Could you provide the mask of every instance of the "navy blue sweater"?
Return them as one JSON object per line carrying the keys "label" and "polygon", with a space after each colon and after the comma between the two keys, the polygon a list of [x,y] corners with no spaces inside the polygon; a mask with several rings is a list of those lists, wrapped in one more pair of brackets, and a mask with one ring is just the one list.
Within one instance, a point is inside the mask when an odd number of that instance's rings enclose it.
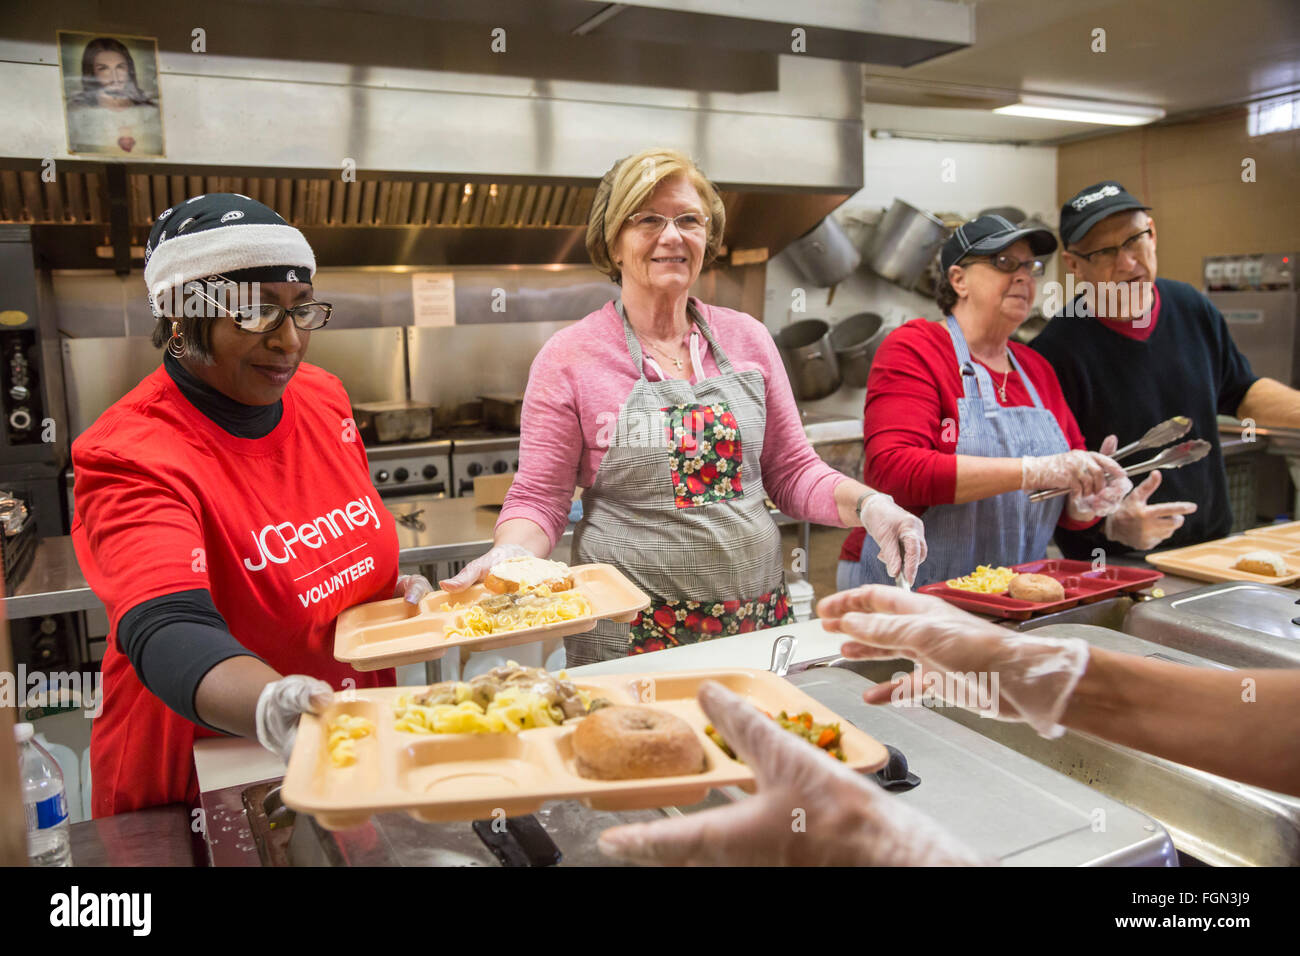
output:
{"label": "navy blue sweater", "polygon": [[[1190,436],[1212,442],[1211,455],[1199,462],[1163,473],[1163,481],[1150,502],[1191,501],[1199,507],[1161,548],[1177,547],[1223,536],[1230,532],[1232,520],[1216,415],[1235,415],[1248,389],[1257,380],[1247,359],[1236,348],[1222,314],[1203,294],[1187,283],[1157,278],[1160,305],[1154,330],[1144,342],[1119,334],[1093,318],[1055,316],[1030,345],[1051,363],[1089,448],[1096,449],[1107,434],[1116,434],[1121,446],[1139,438],[1149,427],[1176,415],[1190,416],[1194,423]],[[1097,547],[1112,553],[1123,553],[1129,548],[1103,538],[1103,522],[1083,531],[1056,530],[1056,542],[1067,558],[1091,559]],[[1123,463],[1132,464],[1146,456],[1140,455]]]}

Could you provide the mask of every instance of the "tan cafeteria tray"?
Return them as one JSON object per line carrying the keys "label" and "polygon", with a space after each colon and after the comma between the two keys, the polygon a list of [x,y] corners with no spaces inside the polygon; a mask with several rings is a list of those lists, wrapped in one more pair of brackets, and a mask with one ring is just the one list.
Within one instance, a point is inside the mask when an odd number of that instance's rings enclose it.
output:
{"label": "tan cafeteria tray", "polygon": [[[706,753],[706,771],[694,775],[610,781],[589,779],[577,774],[571,740],[580,717],[557,727],[530,728],[515,734],[412,734],[396,729],[393,705],[399,695],[417,693],[424,688],[378,688],[341,692],[321,715],[303,715],[281,792],[285,805],[311,815],[326,829],[343,829],[364,824],[373,813],[403,811],[424,822],[462,821],[534,813],[547,801],[578,800],[596,810],[619,811],[701,803],[712,788],[736,785],[752,793],[756,785],[751,769],[727,756],[703,731],[708,722],[695,697],[705,680],[716,680],[766,712],[811,713],[817,723],[840,723],[846,764],[859,772],[879,770],[889,760],[885,747],[792,684],[768,671],[736,668],[709,671],[590,677],[573,681],[581,690],[617,703],[656,707],[682,717],[695,731]],[[374,734],[355,740],[356,763],[340,769],[332,765],[326,744],[328,722],[339,713],[365,717],[375,724]]]}
{"label": "tan cafeteria tray", "polygon": [[334,649],[335,658],[363,672],[438,659],[454,647],[471,652],[517,645],[590,631],[600,618],[629,623],[651,603],[649,597],[611,564],[590,564],[571,566],[575,588],[592,604],[593,614],[545,626],[476,637],[459,636],[448,639],[444,634],[453,625],[456,612],[448,609],[448,605],[471,604],[489,593],[483,583],[455,594],[437,590],[423,598],[417,607],[400,598],[354,606],[344,611],[337,619]]}
{"label": "tan cafeteria tray", "polygon": [[1244,532],[1245,537],[1257,538],[1271,542],[1267,549],[1276,550],[1280,547],[1300,550],[1300,521],[1291,522],[1258,527]]}
{"label": "tan cafeteria tray", "polygon": [[[1256,582],[1284,586],[1300,580],[1300,543],[1294,544],[1289,551],[1284,540],[1256,537],[1252,534],[1215,540],[1171,550],[1151,553],[1145,557],[1148,562],[1164,571],[1195,579],[1215,582],[1234,581]],[[1257,550],[1271,550],[1280,554],[1286,563],[1288,574],[1280,577],[1256,574],[1231,567],[1245,554]]]}

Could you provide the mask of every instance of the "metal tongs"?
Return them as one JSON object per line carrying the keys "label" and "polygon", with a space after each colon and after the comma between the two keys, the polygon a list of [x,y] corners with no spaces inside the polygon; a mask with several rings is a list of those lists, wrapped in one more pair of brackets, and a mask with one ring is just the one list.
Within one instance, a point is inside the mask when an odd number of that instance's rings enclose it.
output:
{"label": "metal tongs", "polygon": [[[1159,448],[1183,437],[1191,429],[1192,421],[1188,416],[1175,416],[1151,428],[1139,439],[1124,446],[1111,455],[1112,460],[1118,461],[1138,451]],[[1041,501],[1067,493],[1067,489],[1044,489],[1033,493],[1028,497],[1031,502]]]}
{"label": "metal tongs", "polygon": [[[1196,438],[1166,449],[1148,460],[1124,469],[1125,474],[1130,477],[1142,474],[1158,469],[1174,469],[1196,462],[1206,457],[1211,449],[1210,442]],[[1040,501],[1065,495],[1069,493],[1068,489],[1039,491],[1029,496],[1029,501]]]}

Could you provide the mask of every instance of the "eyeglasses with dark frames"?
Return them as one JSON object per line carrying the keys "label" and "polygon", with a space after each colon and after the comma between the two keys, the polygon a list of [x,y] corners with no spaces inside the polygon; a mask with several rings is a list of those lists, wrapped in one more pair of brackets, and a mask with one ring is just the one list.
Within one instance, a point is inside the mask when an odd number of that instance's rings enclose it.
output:
{"label": "eyeglasses with dark frames", "polygon": [[1013,274],[1023,268],[1027,268],[1030,275],[1035,277],[1042,276],[1045,270],[1045,264],[1043,260],[1037,259],[1022,260],[1005,253],[1000,253],[990,256],[977,258],[972,261],[991,265],[999,271],[1006,274]]}
{"label": "eyeglasses with dark frames", "polygon": [[313,331],[325,327],[332,314],[332,304],[314,301],[303,303],[287,309],[273,303],[261,303],[254,305],[240,305],[233,310],[205,294],[196,284],[192,291],[210,304],[229,315],[241,330],[254,334],[263,334],[277,330],[287,315],[291,316],[294,326],[302,331]]}

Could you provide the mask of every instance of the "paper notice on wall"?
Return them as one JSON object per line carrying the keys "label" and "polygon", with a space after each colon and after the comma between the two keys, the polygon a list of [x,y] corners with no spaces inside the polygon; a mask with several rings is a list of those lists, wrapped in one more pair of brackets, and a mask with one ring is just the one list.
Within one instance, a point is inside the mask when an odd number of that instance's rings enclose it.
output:
{"label": "paper notice on wall", "polygon": [[414,326],[451,326],[455,324],[454,277],[452,273],[432,273],[423,272],[412,274],[412,292],[414,319]]}

